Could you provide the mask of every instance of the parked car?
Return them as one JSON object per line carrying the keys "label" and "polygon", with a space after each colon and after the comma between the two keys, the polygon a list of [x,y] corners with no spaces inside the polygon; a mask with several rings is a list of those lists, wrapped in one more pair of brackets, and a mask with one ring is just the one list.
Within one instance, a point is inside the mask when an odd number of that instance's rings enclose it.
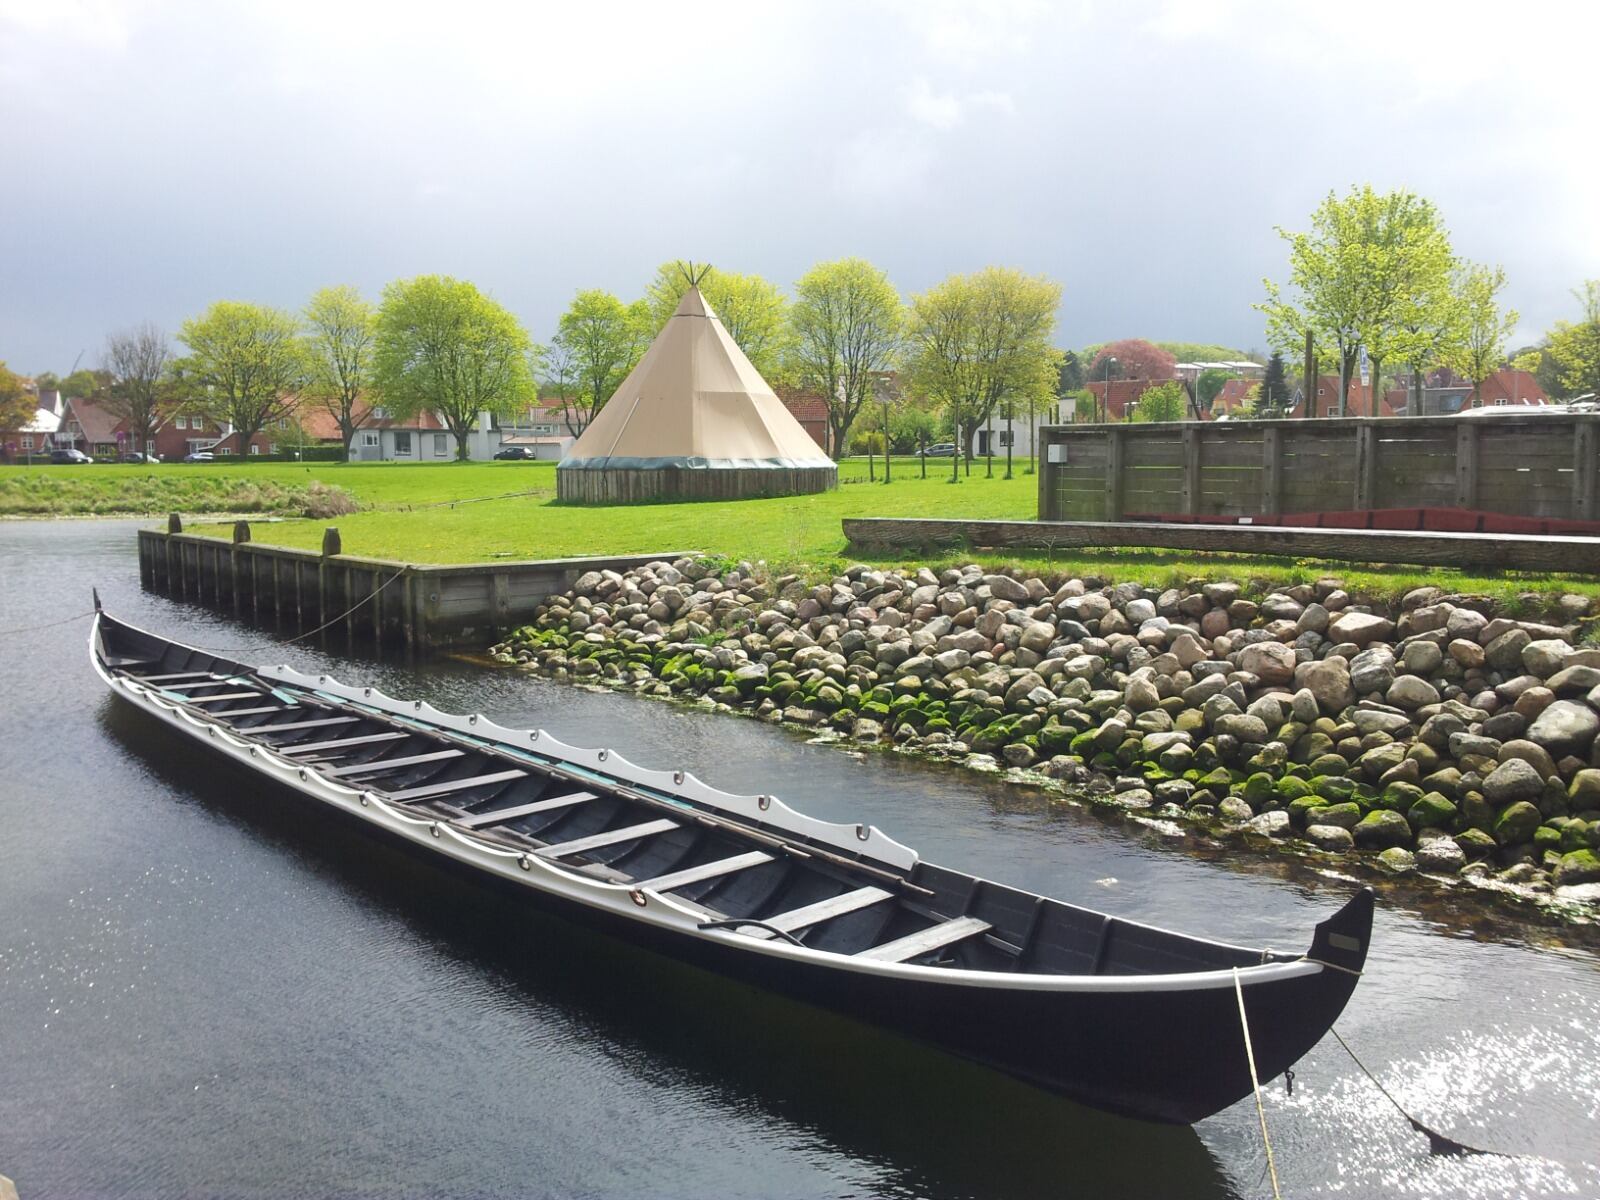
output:
{"label": "parked car", "polygon": [[938,443],[925,447],[917,452],[918,456],[929,457],[955,457],[958,448],[952,443]]}
{"label": "parked car", "polygon": [[526,446],[505,446],[495,453],[494,458],[498,460],[531,460],[536,458],[535,453]]}
{"label": "parked car", "polygon": [[51,464],[72,465],[93,464],[93,458],[74,448],[65,448],[51,451]]}
{"label": "parked car", "polygon": [[184,456],[184,463],[206,463],[213,462],[215,457],[212,451],[193,451]]}
{"label": "parked car", "polygon": [[160,456],[139,452],[128,451],[122,454],[120,459],[121,463],[143,465],[160,463]]}

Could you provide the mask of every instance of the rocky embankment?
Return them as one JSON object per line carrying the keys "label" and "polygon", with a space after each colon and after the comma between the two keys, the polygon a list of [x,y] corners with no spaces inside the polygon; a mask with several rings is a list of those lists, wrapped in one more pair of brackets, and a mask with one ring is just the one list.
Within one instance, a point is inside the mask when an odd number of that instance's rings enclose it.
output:
{"label": "rocky embankment", "polygon": [[1497,617],[1488,601],[1422,588],[1407,594],[1397,614],[1349,595],[1334,578],[1250,598],[1233,581],[1159,590],[1089,578],[1016,578],[975,567],[909,574],[858,567],[819,587],[792,576],[768,579],[747,564],[721,572],[683,559],[630,571],[588,573],[493,651],[497,658],[559,677],[604,682],[659,696],[696,697],[796,725],[831,728],[862,743],[889,743],[982,768],[1007,767],[1043,775],[1172,825],[1374,857],[1384,870],[1496,880],[1584,900],[1600,894],[1600,649],[1573,645],[1589,601],[1563,596],[1559,626]]}

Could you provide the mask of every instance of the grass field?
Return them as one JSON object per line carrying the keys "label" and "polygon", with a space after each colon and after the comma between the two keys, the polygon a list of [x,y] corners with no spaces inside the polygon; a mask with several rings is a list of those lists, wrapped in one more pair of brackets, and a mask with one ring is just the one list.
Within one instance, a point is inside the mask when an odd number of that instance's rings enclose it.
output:
{"label": "grass field", "polygon": [[[313,481],[343,490],[361,510],[332,518],[276,519],[253,530],[257,541],[308,548],[319,547],[324,527],[336,521],[349,554],[435,563],[690,550],[736,560],[764,560],[773,568],[820,577],[860,559],[844,542],[840,521],[848,516],[1028,519],[1036,514],[1036,478],[1019,459],[1009,481],[999,459],[990,479],[981,460],[952,484],[949,460],[930,460],[925,479],[918,459],[895,459],[892,484],[883,485],[881,459],[873,466],[878,482],[869,482],[866,459],[842,462],[838,491],[805,497],[584,508],[555,504],[555,465],[543,462],[442,463],[182,464],[14,468],[0,473],[0,514],[23,516],[183,512],[193,530],[227,536],[230,525],[206,522],[201,514],[298,512]],[[980,559],[1044,572],[1067,571],[1159,586],[1195,578],[1231,577],[1266,584],[1301,582],[1334,573],[1368,595],[1389,600],[1423,583],[1493,596],[1515,611],[1539,607],[1532,597],[1570,591],[1600,596],[1600,581],[1511,574],[1485,575],[1172,551],[1110,550],[1049,555],[987,555],[948,550],[929,566]],[[878,564],[910,564],[898,555],[865,556]]]}
{"label": "grass field", "polygon": [[[916,459],[895,460],[891,484],[868,482],[866,460],[848,460],[841,465],[841,487],[833,493],[789,498],[585,508],[556,505],[554,467],[550,463],[181,465],[36,469],[114,488],[119,473],[172,478],[229,478],[285,488],[315,479],[347,491],[363,510],[337,518],[345,549],[352,554],[419,562],[452,562],[689,550],[732,559],[765,560],[772,568],[821,577],[856,559],[843,539],[840,520],[848,516],[932,516],[1027,519],[1036,514],[1036,478],[1018,461],[1011,480],[1003,479],[1004,461],[996,460],[994,478],[986,478],[982,461],[952,485],[948,460],[931,460],[925,480]],[[1486,575],[1181,552],[1107,550],[1054,555],[1000,556],[954,551],[938,554],[931,566],[980,559],[1043,571],[1068,571],[1160,586],[1188,579],[1229,577],[1269,584],[1299,582],[1334,573],[1365,594],[1389,600],[1423,583],[1494,596],[1515,611],[1539,607],[1527,597],[1571,591],[1600,596],[1597,581],[1512,575]],[[253,537],[263,542],[315,549],[329,520],[286,520],[257,526]],[[190,521],[191,528],[225,537],[228,526]],[[899,555],[868,556],[879,564],[904,563]]]}

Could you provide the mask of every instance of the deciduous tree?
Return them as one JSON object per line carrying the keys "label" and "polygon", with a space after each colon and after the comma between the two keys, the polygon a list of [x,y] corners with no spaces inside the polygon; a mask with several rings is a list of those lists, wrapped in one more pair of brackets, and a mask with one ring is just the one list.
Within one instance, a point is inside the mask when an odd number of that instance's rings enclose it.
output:
{"label": "deciduous tree", "polygon": [[1330,193],[1312,216],[1310,232],[1277,231],[1289,245],[1291,301],[1273,280],[1263,280],[1268,298],[1256,307],[1266,315],[1270,342],[1283,353],[1297,353],[1309,328],[1320,346],[1333,348],[1342,388],[1338,401],[1341,414],[1347,409],[1349,384],[1364,343],[1380,372],[1384,359],[1409,356],[1402,337],[1407,308],[1436,293],[1426,280],[1447,279],[1451,265],[1448,238],[1432,204],[1407,191],[1379,193],[1363,185],[1342,198]]}
{"label": "deciduous tree", "polygon": [[445,276],[427,275],[388,284],[378,314],[374,361],[374,384],[384,404],[401,416],[412,416],[424,410],[435,412],[456,439],[458,460],[468,458],[468,437],[481,413],[508,415],[537,397],[529,362],[532,341],[513,315],[470,283]]}
{"label": "deciduous tree", "polygon": [[1134,422],[1176,422],[1184,419],[1188,396],[1182,384],[1174,379],[1147,389],[1139,396],[1130,419]]}
{"label": "deciduous tree", "polygon": [[974,437],[1003,400],[1022,406],[1030,396],[1052,395],[1059,378],[1060,352],[1050,345],[1061,295],[1060,284],[1008,268],[990,267],[970,275],[950,277],[913,300],[910,314],[908,373],[916,390],[946,408],[970,470]]}
{"label": "deciduous tree", "polygon": [[1459,274],[1458,299],[1460,318],[1459,342],[1451,358],[1453,366],[1474,384],[1473,407],[1481,406],[1481,383],[1505,362],[1507,340],[1519,320],[1519,314],[1514,310],[1501,311],[1497,299],[1506,282],[1505,271],[1498,266],[1466,265]]}
{"label": "deciduous tree", "polygon": [[372,406],[366,394],[371,385],[377,330],[377,311],[354,287],[341,286],[322,289],[313,295],[305,310],[311,373],[306,390],[307,397],[336,420],[347,454],[358,430],[370,420]]}
{"label": "deciduous tree", "polygon": [[1200,373],[1196,382],[1197,398],[1200,405],[1209,410],[1213,401],[1231,376],[1227,371],[1217,368],[1210,368]]}
{"label": "deciduous tree", "polygon": [[787,301],[778,287],[758,275],[729,272],[707,267],[696,270],[689,264],[674,262],[663,264],[646,290],[646,303],[650,309],[651,335],[663,328],[690,286],[691,273],[698,281],[702,294],[736,344],[769,383],[783,382],[792,340]]}
{"label": "deciduous tree", "polygon": [[265,306],[233,301],[217,301],[201,316],[183,322],[177,337],[189,352],[174,363],[174,374],[180,386],[179,403],[188,411],[203,415],[218,424],[229,426],[238,435],[241,454],[246,453],[249,442],[264,426],[290,416],[294,400],[309,376],[309,355],[295,315]]}
{"label": "deciduous tree", "polygon": [[1177,359],[1170,353],[1145,340],[1134,338],[1115,341],[1101,346],[1096,353],[1087,373],[1089,381],[1104,380],[1106,359],[1115,357],[1116,361],[1111,378],[1164,380],[1172,378]]}
{"label": "deciduous tree", "polygon": [[1569,396],[1600,393],[1600,280],[1587,280],[1581,290],[1573,291],[1583,309],[1583,317],[1578,323],[1558,322],[1549,339],[1549,352],[1557,365],[1559,381]]}
{"label": "deciduous tree", "polygon": [[0,360],[0,430],[13,431],[22,429],[34,420],[37,409],[37,396],[27,388],[25,378],[8,369],[4,362]]}
{"label": "deciduous tree", "polygon": [[598,414],[643,355],[652,334],[649,311],[643,301],[627,306],[612,293],[599,289],[580,290],[560,319],[552,350],[564,362],[576,385],[576,404],[584,410],[584,424]]}
{"label": "deciduous tree", "polygon": [[829,442],[836,457],[844,452],[850,428],[865,403],[874,397],[874,379],[893,365],[900,346],[905,314],[899,294],[884,272],[858,257],[814,265],[796,284],[796,301],[790,313],[794,339],[791,357],[795,376],[817,391],[828,406]]}
{"label": "deciduous tree", "polygon": [[175,399],[171,369],[174,355],[166,334],[152,323],[146,322],[132,329],[112,334],[108,337],[103,357],[103,368],[114,380],[104,394],[104,408],[128,427],[141,451],[148,453],[156,431]]}

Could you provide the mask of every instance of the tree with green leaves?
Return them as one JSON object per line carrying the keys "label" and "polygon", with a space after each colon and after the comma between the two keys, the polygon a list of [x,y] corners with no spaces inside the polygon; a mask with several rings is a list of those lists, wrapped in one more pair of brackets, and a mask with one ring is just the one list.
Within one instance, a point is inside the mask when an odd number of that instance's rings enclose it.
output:
{"label": "tree with green leaves", "polygon": [[1084,361],[1075,350],[1065,350],[1061,352],[1061,365],[1059,371],[1057,395],[1064,397],[1081,389],[1086,381],[1084,365]]}
{"label": "tree with green leaves", "polygon": [[984,426],[1001,401],[1023,404],[1029,396],[1052,395],[1059,379],[1060,353],[1050,344],[1062,287],[1041,276],[1030,276],[1010,268],[989,267],[970,275],[953,275],[912,300],[909,322],[907,371],[914,388],[946,409],[970,473],[976,431]]}
{"label": "tree with green leaves", "polygon": [[1549,357],[1555,360],[1559,382],[1568,396],[1600,393],[1600,280],[1586,280],[1581,290],[1573,291],[1583,310],[1583,318],[1578,323],[1558,322],[1549,339]]}
{"label": "tree with green leaves", "polygon": [[1219,368],[1209,368],[1199,374],[1196,385],[1198,403],[1205,409],[1209,409],[1217,395],[1232,376],[1226,371]]}
{"label": "tree with green leaves", "polygon": [[599,289],[580,290],[560,320],[552,350],[576,383],[576,405],[583,410],[583,424],[595,418],[645,353],[653,333],[650,314],[644,302],[626,305],[612,293]]}
{"label": "tree with green leaves", "polygon": [[305,392],[308,399],[328,413],[337,423],[347,455],[358,430],[370,420],[372,406],[366,394],[371,385],[377,330],[377,310],[352,286],[322,288],[312,296],[304,312],[311,371]]}
{"label": "tree with green leaves", "polygon": [[1481,382],[1506,362],[1506,343],[1520,318],[1516,310],[1500,310],[1497,298],[1505,286],[1506,278],[1503,268],[1469,264],[1459,272],[1458,299],[1460,318],[1459,340],[1451,357],[1451,365],[1474,384],[1473,407],[1481,407]]}
{"label": "tree with green leaves", "polygon": [[99,399],[108,391],[113,381],[111,373],[103,368],[82,368],[72,372],[65,378],[59,381],[59,390],[64,397],[75,399]]}
{"label": "tree with green leaves", "polygon": [[1184,419],[1188,396],[1182,384],[1174,380],[1169,380],[1146,389],[1135,403],[1129,421],[1141,423],[1180,421]]}
{"label": "tree with green leaves", "polygon": [[7,368],[4,362],[0,360],[0,430],[13,431],[24,429],[34,421],[38,407],[37,397],[27,386],[27,382],[23,377]]}
{"label": "tree with green leaves", "polygon": [[671,262],[659,266],[655,279],[647,286],[645,302],[649,309],[652,336],[666,325],[689,286],[697,286],[735,343],[769,383],[784,382],[791,341],[787,301],[778,287],[758,275],[721,271],[708,266],[697,268],[691,263]]}
{"label": "tree with green leaves", "polygon": [[874,380],[890,369],[899,350],[904,324],[904,307],[898,293],[884,272],[862,259],[850,258],[815,265],[796,283],[796,301],[789,314],[793,335],[791,358],[794,375],[821,395],[828,408],[829,442],[836,457],[843,453],[852,423],[874,394]]}
{"label": "tree with green leaves", "polygon": [[468,458],[468,439],[481,413],[508,415],[537,398],[529,357],[534,345],[516,317],[469,282],[445,276],[427,275],[387,284],[378,312],[373,379],[379,398],[400,417],[411,417],[423,411],[433,411],[456,439],[458,461]]}
{"label": "tree with green leaves", "polygon": [[103,404],[107,412],[126,425],[140,451],[149,453],[156,429],[162,424],[175,398],[171,369],[174,356],[166,333],[147,321],[138,327],[109,335],[103,355],[103,368],[114,380],[104,394]]}
{"label": "tree with green leaves", "polygon": [[188,352],[173,364],[181,409],[230,428],[238,436],[241,455],[248,452],[249,442],[263,427],[291,416],[294,400],[310,377],[310,358],[298,319],[293,314],[266,306],[234,301],[218,301],[198,317],[183,322],[177,336]]}
{"label": "tree with green leaves", "polygon": [[1432,204],[1404,190],[1380,194],[1363,185],[1342,198],[1330,193],[1312,216],[1310,232],[1277,231],[1289,245],[1290,281],[1295,299],[1287,300],[1276,282],[1263,280],[1268,297],[1256,307],[1266,315],[1269,339],[1276,350],[1297,354],[1309,329],[1319,345],[1332,348],[1341,383],[1338,407],[1341,414],[1347,410],[1349,382],[1355,371],[1361,346],[1366,345],[1377,375],[1386,359],[1409,356],[1404,334],[1408,307],[1440,293],[1435,284],[1448,279],[1452,264],[1448,236]]}

